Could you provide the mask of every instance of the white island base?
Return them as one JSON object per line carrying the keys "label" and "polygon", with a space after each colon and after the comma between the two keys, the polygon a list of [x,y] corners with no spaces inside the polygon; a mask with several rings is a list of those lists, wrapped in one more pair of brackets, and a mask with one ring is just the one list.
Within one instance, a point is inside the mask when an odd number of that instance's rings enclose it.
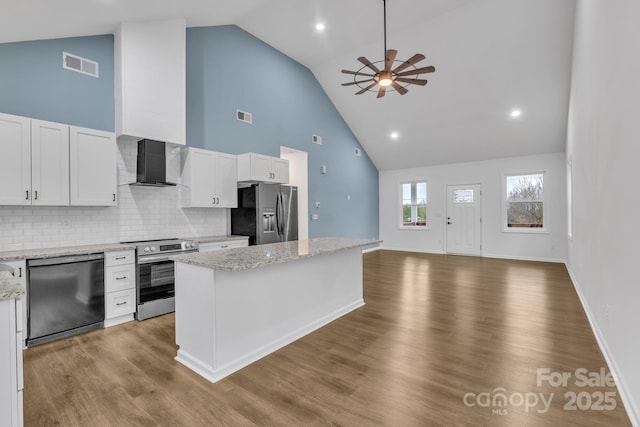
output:
{"label": "white island base", "polygon": [[[176,259],[176,341],[179,347],[176,360],[212,382],[217,381],[357,308],[364,305],[362,279],[362,250],[361,245],[336,251],[313,254],[267,265],[251,266],[239,271],[227,271],[218,268]],[[254,250],[250,247],[225,251],[234,254],[230,251]],[[198,254],[201,261],[205,254]]]}

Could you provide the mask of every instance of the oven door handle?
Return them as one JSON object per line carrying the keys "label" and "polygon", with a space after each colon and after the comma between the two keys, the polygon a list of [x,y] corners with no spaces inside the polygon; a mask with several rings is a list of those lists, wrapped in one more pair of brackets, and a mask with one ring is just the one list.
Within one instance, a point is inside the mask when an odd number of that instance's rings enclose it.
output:
{"label": "oven door handle", "polygon": [[158,255],[156,256],[147,256],[138,259],[138,264],[142,265],[143,264],[147,264],[157,262],[170,261],[168,256],[166,255]]}
{"label": "oven door handle", "polygon": [[198,252],[196,248],[195,250],[181,251],[183,252],[168,254],[151,255],[147,255],[138,258],[138,264],[147,264],[157,262],[170,261],[169,257],[173,256],[185,254],[189,253]]}

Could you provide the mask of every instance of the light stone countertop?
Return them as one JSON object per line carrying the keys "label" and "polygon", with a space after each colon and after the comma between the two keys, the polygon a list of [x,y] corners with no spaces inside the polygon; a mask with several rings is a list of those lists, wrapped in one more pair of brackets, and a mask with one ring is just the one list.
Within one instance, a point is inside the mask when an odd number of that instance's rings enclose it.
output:
{"label": "light stone countertop", "polygon": [[226,241],[241,240],[246,240],[250,237],[247,236],[235,235],[221,235],[217,236],[193,237],[187,240],[192,240],[202,244],[220,242]]}
{"label": "light stone countertop", "polygon": [[10,272],[6,271],[0,271],[0,300],[7,300],[11,299],[24,297],[26,293],[24,286],[20,283],[19,279],[14,278]]}
{"label": "light stone countertop", "polygon": [[317,238],[313,239],[269,244],[228,249],[221,251],[188,254],[171,257],[174,261],[222,271],[238,271],[256,268],[274,264],[289,262],[294,260],[326,254],[342,250],[379,244],[381,240],[354,239],[344,238]]}
{"label": "light stone countertop", "polygon": [[16,251],[4,252],[0,252],[0,262],[5,261],[11,261],[29,259],[36,259],[63,256],[117,251],[130,250],[135,250],[137,246],[126,244],[113,243],[111,244],[102,244],[55,248],[37,249]]}

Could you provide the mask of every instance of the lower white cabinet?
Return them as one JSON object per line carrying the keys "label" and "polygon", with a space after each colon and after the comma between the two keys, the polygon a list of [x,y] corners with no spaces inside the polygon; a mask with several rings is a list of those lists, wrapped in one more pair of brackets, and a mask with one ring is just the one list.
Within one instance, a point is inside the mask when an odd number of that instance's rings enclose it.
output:
{"label": "lower white cabinet", "polygon": [[136,310],[136,286],[135,253],[131,250],[110,252],[105,253],[105,319],[104,326],[108,327],[133,320],[133,314]]}
{"label": "lower white cabinet", "polygon": [[22,300],[10,299],[0,301],[0,425],[9,427],[21,427],[23,423],[23,376],[22,353]]}
{"label": "lower white cabinet", "polygon": [[248,239],[236,239],[238,240],[220,241],[219,242],[201,243],[199,245],[199,252],[208,252],[220,250],[227,249],[231,248],[244,247],[248,246]]}

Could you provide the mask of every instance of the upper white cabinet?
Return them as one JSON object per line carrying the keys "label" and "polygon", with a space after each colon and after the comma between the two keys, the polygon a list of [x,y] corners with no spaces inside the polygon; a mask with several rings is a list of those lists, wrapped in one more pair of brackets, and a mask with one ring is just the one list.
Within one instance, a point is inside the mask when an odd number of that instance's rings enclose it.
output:
{"label": "upper white cabinet", "polygon": [[31,119],[27,118],[0,113],[0,205],[30,205],[31,179]]}
{"label": "upper white cabinet", "polygon": [[21,205],[60,206],[69,205],[69,129],[67,125],[15,116],[0,114],[0,205]]}
{"label": "upper white cabinet", "polygon": [[0,114],[0,205],[66,206],[70,205],[95,206],[108,206],[115,205],[117,182],[116,146],[114,134],[95,130],[72,127],[65,124],[56,123],[16,116]]}
{"label": "upper white cabinet", "polygon": [[235,155],[194,148],[183,149],[182,174],[183,193],[182,202],[183,207],[213,207],[232,208],[237,207],[237,161]]}
{"label": "upper white cabinet", "polygon": [[253,153],[246,153],[238,156],[238,182],[252,181],[285,184],[289,182],[289,160]]}
{"label": "upper white cabinet", "polygon": [[122,23],[115,37],[116,103],[116,133],[118,137],[126,136],[138,139],[146,138],[183,145],[186,141],[186,26],[184,18],[177,20]]}
{"label": "upper white cabinet", "polygon": [[84,206],[113,206],[117,204],[116,198],[117,190],[117,148],[115,134],[96,130],[71,126],[70,131],[70,204]]}
{"label": "upper white cabinet", "polygon": [[69,126],[64,124],[35,120],[31,121],[31,145],[32,205],[51,206],[62,206],[69,205]]}

